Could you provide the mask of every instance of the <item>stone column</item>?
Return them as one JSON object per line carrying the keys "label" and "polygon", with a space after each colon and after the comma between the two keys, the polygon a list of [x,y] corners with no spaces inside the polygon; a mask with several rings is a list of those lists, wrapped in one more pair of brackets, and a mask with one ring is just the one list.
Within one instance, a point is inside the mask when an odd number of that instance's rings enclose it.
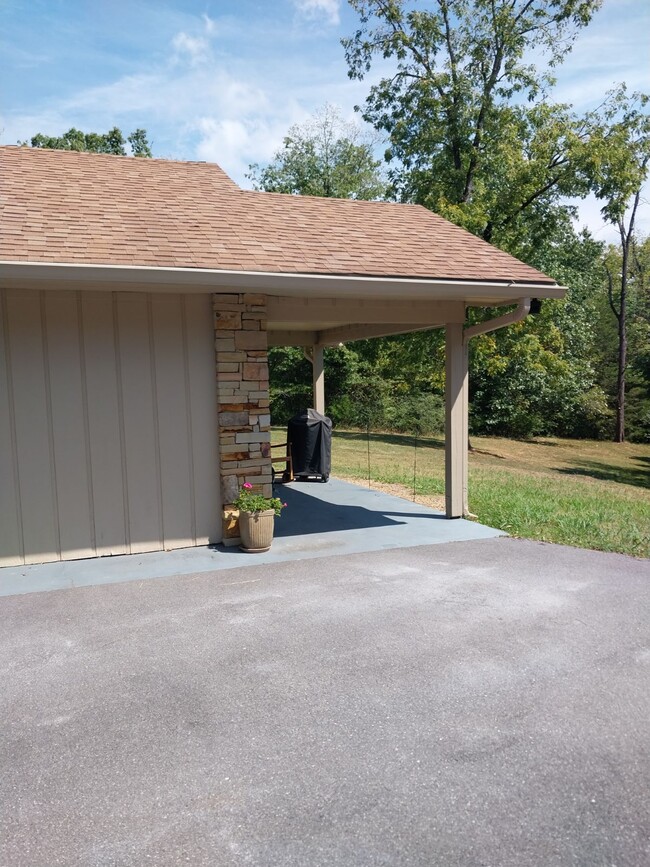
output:
{"label": "stone column", "polygon": [[230,545],[239,544],[238,513],[232,504],[243,482],[251,483],[255,490],[268,497],[272,496],[272,478],[270,456],[270,415],[267,332],[266,296],[251,294],[213,294],[213,301],[218,399],[218,418],[221,486],[223,511],[223,544]]}

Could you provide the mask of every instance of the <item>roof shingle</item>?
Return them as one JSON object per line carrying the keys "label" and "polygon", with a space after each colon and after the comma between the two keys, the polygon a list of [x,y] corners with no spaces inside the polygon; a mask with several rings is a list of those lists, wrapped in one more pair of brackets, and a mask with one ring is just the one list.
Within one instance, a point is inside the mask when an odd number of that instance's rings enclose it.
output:
{"label": "roof shingle", "polygon": [[554,280],[422,207],[414,205],[294,196],[241,190],[216,164],[149,159],[5,146],[0,148],[0,260],[9,261],[128,265],[311,274],[460,280],[533,282],[554,285]]}

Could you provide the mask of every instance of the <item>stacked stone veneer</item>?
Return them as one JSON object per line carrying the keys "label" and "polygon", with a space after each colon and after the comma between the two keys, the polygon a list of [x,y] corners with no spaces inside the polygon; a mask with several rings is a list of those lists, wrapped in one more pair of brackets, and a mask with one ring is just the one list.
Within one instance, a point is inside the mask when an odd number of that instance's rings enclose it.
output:
{"label": "stacked stone veneer", "polygon": [[218,418],[221,480],[223,511],[223,540],[226,545],[239,543],[238,513],[233,504],[240,487],[245,481],[253,484],[255,490],[266,496],[272,496],[272,480],[270,456],[270,412],[267,346],[266,296],[250,294],[214,294],[213,301],[218,399]]}

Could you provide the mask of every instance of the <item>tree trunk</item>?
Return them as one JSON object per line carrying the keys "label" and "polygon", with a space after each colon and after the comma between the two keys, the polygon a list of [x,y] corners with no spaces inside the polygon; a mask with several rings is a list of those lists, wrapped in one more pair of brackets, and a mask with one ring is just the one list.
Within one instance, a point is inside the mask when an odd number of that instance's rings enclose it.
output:
{"label": "tree trunk", "polygon": [[[641,192],[637,192],[634,201],[628,227],[626,229],[624,221],[620,220],[618,226],[621,239],[622,254],[621,285],[618,319],[618,358],[617,391],[616,425],[614,442],[622,444],[625,440],[625,388],[627,357],[627,343],[626,320],[628,271],[630,251],[632,246],[635,218]],[[615,312],[612,302],[610,291],[610,303]]]}
{"label": "tree trunk", "polygon": [[614,442],[622,444],[625,440],[625,388],[627,357],[627,344],[626,321],[628,272],[630,257],[630,253],[633,248],[635,219],[642,191],[638,190],[634,197],[629,222],[627,228],[623,218],[619,219],[618,226],[621,242],[622,251],[621,288],[619,309],[618,314],[613,303],[611,278],[609,293],[610,305],[618,320],[618,358],[616,426]]}
{"label": "tree trunk", "polygon": [[622,444],[625,440],[625,380],[627,357],[626,314],[626,305],[625,290],[623,286],[626,282],[625,275],[622,279],[622,286],[620,306],[620,315],[618,321],[618,364],[617,387],[617,403],[615,436],[614,441]]}

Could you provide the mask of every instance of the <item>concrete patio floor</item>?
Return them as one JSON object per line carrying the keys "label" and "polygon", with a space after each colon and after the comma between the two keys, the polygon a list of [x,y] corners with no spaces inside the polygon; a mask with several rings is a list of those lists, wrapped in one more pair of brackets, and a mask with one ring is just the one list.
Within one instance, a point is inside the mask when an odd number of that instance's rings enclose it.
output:
{"label": "concrete patio floor", "polygon": [[650,863],[650,645],[650,561],[506,538],[497,538],[262,565],[158,580],[0,598],[0,864],[9,867],[124,867],[189,863],[197,867],[433,867],[638,867]]}
{"label": "concrete patio floor", "polygon": [[460,520],[447,520],[443,514],[416,503],[361,486],[331,478],[328,483],[297,483],[276,486],[276,492],[288,505],[276,523],[274,543],[270,551],[262,554],[247,554],[235,547],[227,548],[223,546],[191,548],[172,551],[13,567],[0,568],[0,596],[101,584],[119,583],[184,574],[238,568],[246,564],[258,565],[321,557],[327,555],[344,555],[397,548],[490,538],[506,534],[475,522]]}

